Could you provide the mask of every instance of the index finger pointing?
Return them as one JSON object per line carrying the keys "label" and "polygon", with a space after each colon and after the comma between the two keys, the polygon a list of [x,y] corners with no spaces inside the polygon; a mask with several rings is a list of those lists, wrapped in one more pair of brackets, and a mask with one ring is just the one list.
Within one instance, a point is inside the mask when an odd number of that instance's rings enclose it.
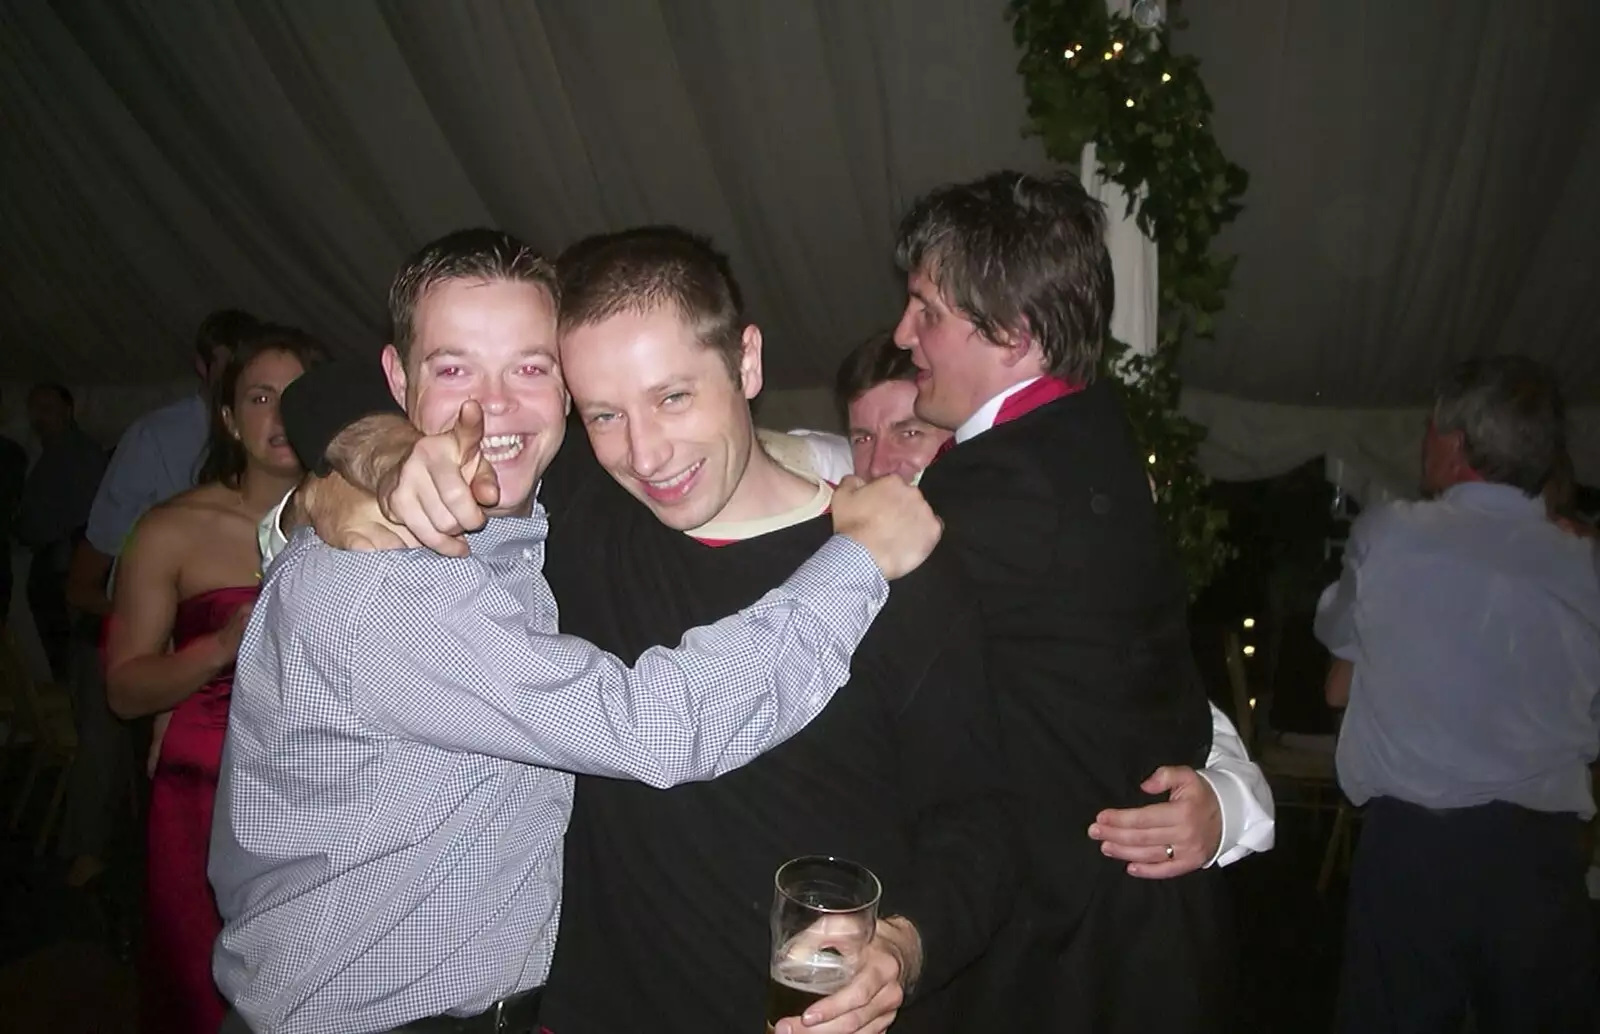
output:
{"label": "index finger pointing", "polygon": [[453,432],[461,451],[462,459],[467,458],[480,446],[484,432],[484,414],[481,404],[474,399],[468,399],[461,407]]}

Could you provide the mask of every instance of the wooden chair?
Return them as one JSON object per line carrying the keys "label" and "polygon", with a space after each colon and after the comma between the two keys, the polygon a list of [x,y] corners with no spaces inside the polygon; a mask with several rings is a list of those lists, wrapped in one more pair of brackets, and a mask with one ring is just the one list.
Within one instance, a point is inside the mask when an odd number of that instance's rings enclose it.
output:
{"label": "wooden chair", "polygon": [[1318,895],[1325,894],[1337,863],[1342,859],[1348,868],[1355,811],[1343,796],[1338,785],[1335,761],[1335,738],[1273,733],[1264,717],[1270,714],[1270,687],[1259,697],[1252,695],[1245,657],[1237,632],[1225,632],[1225,661],[1236,714],[1235,724],[1246,747],[1267,778],[1278,808],[1303,808],[1315,814],[1333,814],[1332,829],[1317,882]]}
{"label": "wooden chair", "polygon": [[13,832],[19,828],[35,783],[46,768],[57,768],[58,772],[35,848],[37,854],[43,853],[59,816],[71,767],[76,757],[78,740],[71,694],[67,688],[53,682],[40,683],[29,674],[8,630],[0,640],[0,679],[6,686],[14,708],[15,730],[11,738],[14,745],[21,735],[32,740],[32,748],[28,771],[13,804],[10,828]]}

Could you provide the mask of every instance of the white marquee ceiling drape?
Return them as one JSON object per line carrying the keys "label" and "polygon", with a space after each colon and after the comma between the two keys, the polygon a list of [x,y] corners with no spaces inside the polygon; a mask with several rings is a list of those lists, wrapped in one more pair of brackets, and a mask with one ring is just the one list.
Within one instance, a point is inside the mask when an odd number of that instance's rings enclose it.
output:
{"label": "white marquee ceiling drape", "polygon": [[442,3],[318,2],[62,3],[4,0],[5,176],[0,377],[116,382],[183,377],[188,334],[205,310],[226,302],[299,323],[347,348],[380,342],[382,291],[402,256],[427,238],[464,225],[499,224],[554,252],[584,234],[646,222],[674,221],[711,234],[730,255],[772,344],[768,377],[779,388],[825,383],[838,357],[866,333],[894,321],[902,294],[888,257],[897,217],[920,191],[1002,165],[1043,168],[1038,142],[1021,137],[1021,86],[1001,3],[939,1],[936,20],[923,0],[727,3],[716,0],[567,0]]}
{"label": "white marquee ceiling drape", "polygon": [[[731,255],[769,342],[769,420],[812,423],[828,419],[824,386],[843,351],[896,316],[900,289],[888,255],[896,218],[921,190],[1000,167],[1045,168],[1038,142],[1020,135],[1026,112],[1003,0],[339,0],[0,0],[0,411],[14,424],[23,383],[49,377],[78,386],[86,424],[109,435],[146,405],[186,388],[187,340],[204,311],[232,304],[308,328],[347,350],[372,350],[382,339],[381,293],[399,258],[424,239],[463,225],[496,223],[554,251],[584,233],[646,222],[675,221],[712,234]],[[1329,450],[1395,458],[1386,480],[1407,481],[1401,435],[1441,366],[1465,354],[1514,349],[1552,362],[1576,404],[1600,404],[1600,271],[1591,242],[1600,224],[1600,94],[1587,79],[1600,13],[1593,0],[1295,0],[1279,4],[1209,0],[1189,5],[1175,46],[1202,57],[1224,149],[1253,175],[1245,213],[1219,244],[1242,259],[1217,340],[1188,348],[1189,408],[1213,427],[1206,463],[1227,476],[1266,475]],[[1580,420],[1579,472],[1600,481],[1600,448]],[[1390,424],[1360,415],[1374,406],[1403,415]]]}
{"label": "white marquee ceiling drape", "polygon": [[1202,56],[1220,144],[1252,176],[1242,217],[1220,237],[1218,248],[1241,256],[1234,287],[1214,342],[1195,344],[1185,353],[1186,409],[1212,430],[1202,460],[1218,476],[1272,475],[1325,452],[1341,459],[1352,489],[1372,483],[1403,494],[1413,488],[1428,388],[1441,369],[1467,355],[1514,351],[1547,361],[1560,374],[1572,408],[1574,459],[1586,483],[1600,479],[1600,262],[1592,242],[1600,229],[1600,94],[1593,84],[1593,48],[1600,39],[1600,4],[1580,0],[1525,3],[1508,0],[1299,0],[1271,5],[1242,0],[1210,0],[1193,6],[1177,46]]}

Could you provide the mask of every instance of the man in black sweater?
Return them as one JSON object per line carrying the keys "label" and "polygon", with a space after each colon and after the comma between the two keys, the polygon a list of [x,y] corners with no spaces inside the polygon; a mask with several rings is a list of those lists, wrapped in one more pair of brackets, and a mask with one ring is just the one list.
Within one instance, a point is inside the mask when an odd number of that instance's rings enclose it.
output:
{"label": "man in black sweater", "polygon": [[[1218,1030],[1232,967],[1228,904],[1215,867],[1168,879],[1138,879],[1083,834],[1106,804],[1126,808],[1150,802],[1140,782],[1160,766],[1203,767],[1212,735],[1207,702],[1190,656],[1183,577],[1152,501],[1144,464],[1113,388],[1095,379],[1114,301],[1102,208],[1073,180],[1000,173],[934,192],[916,204],[901,225],[896,257],[908,276],[908,304],[893,336],[918,365],[916,416],[954,433],[950,449],[928,468],[921,487],[947,527],[943,548],[962,557],[986,625],[988,674],[999,705],[1013,787],[1022,798],[1023,876],[1012,923],[983,962],[985,989],[964,1015],[964,1030],[1192,1034]],[[1128,857],[1137,875],[1162,876],[1166,866],[1201,864],[1157,837]]]}
{"label": "man in black sweater", "polygon": [[[948,1013],[938,992],[982,952],[1009,905],[1010,876],[996,717],[984,678],[977,615],[952,559],[938,554],[894,596],[856,656],[851,681],[813,726],[732,777],[662,792],[618,781],[580,780],[568,833],[563,926],[541,1018],[554,1033],[676,1029],[685,1031],[753,1029],[767,977],[767,917],[775,868],[797,854],[831,854],[859,860],[882,878],[885,900],[877,937],[910,969],[899,976],[929,1002],[906,1009],[897,1030],[935,1030]],[[562,366],[588,439],[576,435],[545,488],[552,517],[550,577],[567,631],[597,639],[624,656],[678,638],[706,608],[744,605],[800,560],[822,528],[831,488],[808,470],[785,467],[758,445],[748,403],[762,386],[760,332],[742,318],[737,287],[721,258],[705,242],[680,231],[645,229],[583,243],[562,263]],[[814,1030],[855,1030],[895,995],[876,978],[855,991],[879,1002]],[[823,1012],[858,1001],[844,991]],[[630,976],[628,993],[618,994],[617,974]]]}
{"label": "man in black sweater", "polygon": [[[734,775],[663,792],[623,781],[580,778],[568,829],[561,931],[539,1018],[555,1034],[759,1029],[769,973],[768,917],[776,868],[795,856],[823,853],[862,862],[883,881],[882,916],[858,977],[808,1011],[817,1026],[792,1016],[778,1024],[779,1033],[881,1031],[897,1018],[896,1031],[947,1030],[960,980],[1006,919],[1015,880],[997,715],[984,677],[979,617],[954,559],[936,554],[894,594],[853,659],[851,681],[810,728]],[[710,607],[717,615],[750,604],[791,572],[827,535],[831,487],[798,463],[788,468],[759,446],[748,404],[762,386],[760,332],[743,318],[738,289],[722,258],[704,241],[681,231],[652,228],[584,242],[563,263],[562,367],[584,434],[572,433],[539,486],[552,523],[545,572],[559,602],[563,632],[592,640],[627,659],[654,645],[677,642]],[[387,507],[403,516],[411,483],[402,479]]]}

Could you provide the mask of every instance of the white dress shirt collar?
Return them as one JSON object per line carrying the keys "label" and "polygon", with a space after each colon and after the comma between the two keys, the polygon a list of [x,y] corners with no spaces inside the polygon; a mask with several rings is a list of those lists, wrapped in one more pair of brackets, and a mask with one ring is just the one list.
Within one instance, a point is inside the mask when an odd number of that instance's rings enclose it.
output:
{"label": "white dress shirt collar", "polygon": [[992,427],[1005,401],[1013,395],[1037,381],[1041,377],[1033,377],[1012,385],[986,402],[956,430],[954,438],[957,443],[962,443],[986,431]]}

